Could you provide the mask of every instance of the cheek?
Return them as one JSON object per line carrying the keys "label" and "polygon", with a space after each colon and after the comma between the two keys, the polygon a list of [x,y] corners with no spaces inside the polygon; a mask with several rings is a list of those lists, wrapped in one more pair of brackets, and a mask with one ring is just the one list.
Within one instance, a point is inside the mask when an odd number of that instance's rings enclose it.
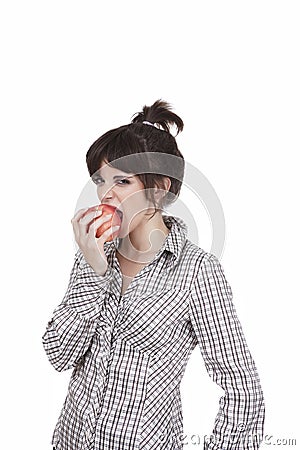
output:
{"label": "cheek", "polygon": [[144,216],[148,209],[148,202],[145,197],[145,193],[136,193],[131,196],[124,199],[122,203],[122,208],[124,212],[123,223],[124,221],[124,227],[128,229],[132,229],[141,222],[144,218]]}
{"label": "cheek", "polygon": [[145,191],[138,191],[134,191],[129,193],[127,191],[126,195],[122,196],[122,206],[123,210],[131,214],[139,212],[144,210],[148,205],[148,200],[147,200],[145,195]]}

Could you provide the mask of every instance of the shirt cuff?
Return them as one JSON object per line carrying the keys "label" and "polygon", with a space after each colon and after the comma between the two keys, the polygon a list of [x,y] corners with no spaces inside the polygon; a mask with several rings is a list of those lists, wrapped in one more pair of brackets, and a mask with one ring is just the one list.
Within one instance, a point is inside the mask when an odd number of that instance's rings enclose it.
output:
{"label": "shirt cuff", "polygon": [[117,271],[110,266],[107,267],[105,274],[101,275],[95,272],[93,268],[86,262],[83,257],[79,264],[78,271],[75,283],[75,285],[85,282],[89,284],[94,283],[95,285],[102,286],[113,280],[113,278],[117,276]]}

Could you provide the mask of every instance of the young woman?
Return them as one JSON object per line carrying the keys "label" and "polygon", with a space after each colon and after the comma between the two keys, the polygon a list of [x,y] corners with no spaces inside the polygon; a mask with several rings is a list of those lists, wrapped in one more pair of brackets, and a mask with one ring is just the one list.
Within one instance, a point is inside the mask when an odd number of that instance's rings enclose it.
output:
{"label": "young woman", "polygon": [[184,159],[170,130],[172,124],[181,132],[184,124],[165,101],[159,100],[135,115],[131,123],[109,131],[92,144],[86,156],[88,171],[96,185],[100,203],[112,205],[124,214],[120,228],[111,228],[96,239],[95,231],[109,218],[100,212],[95,220],[95,212],[78,211],[71,221],[78,246],[66,293],[62,301],[56,308],[43,336],[43,344],[50,362],[57,371],[73,368],[67,395],[52,437],[52,445],[58,450],[179,450],[190,441],[184,438],[180,385],[191,352],[198,344],[207,370],[213,381],[224,389],[210,438],[204,442],[204,448],[212,450],[257,449],[262,441],[264,418],[264,399],[256,367],[247,345],[232,300],[232,292],[221,265],[216,256],[203,250],[187,238],[187,226],[182,218],[162,214],[163,209],[178,198],[184,173]]}

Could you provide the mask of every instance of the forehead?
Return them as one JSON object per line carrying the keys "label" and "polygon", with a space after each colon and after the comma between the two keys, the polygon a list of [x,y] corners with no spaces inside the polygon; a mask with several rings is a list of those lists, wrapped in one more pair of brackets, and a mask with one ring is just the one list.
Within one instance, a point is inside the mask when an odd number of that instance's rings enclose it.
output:
{"label": "forehead", "polygon": [[124,175],[127,176],[132,175],[130,176],[136,175],[132,172],[126,172],[120,169],[113,167],[105,160],[103,162],[102,160],[100,167],[97,172],[99,175],[104,176]]}

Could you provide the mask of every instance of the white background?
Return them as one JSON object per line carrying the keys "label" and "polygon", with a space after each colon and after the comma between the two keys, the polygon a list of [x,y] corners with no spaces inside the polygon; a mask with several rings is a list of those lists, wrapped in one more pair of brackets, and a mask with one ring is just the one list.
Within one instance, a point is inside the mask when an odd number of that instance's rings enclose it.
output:
{"label": "white background", "polygon": [[[71,371],[57,373],[49,363],[43,349],[41,337],[54,309],[61,301],[66,289],[74,256],[74,242],[71,221],[79,195],[89,179],[84,157],[91,143],[109,129],[129,123],[133,114],[160,98],[170,102],[185,122],[184,132],[176,139],[186,161],[197,167],[209,180],[221,200],[226,222],[226,243],[221,261],[233,291],[235,304],[248,344],[257,366],[266,400],[265,434],[272,436],[264,446],[276,445],[276,439],[296,439],[299,447],[298,335],[299,269],[299,161],[299,1],[156,1],[29,1],[9,1],[1,9],[1,147],[2,241],[1,408],[3,413],[1,443],[3,449],[51,450],[51,435],[64,400]],[[206,372],[198,346],[191,355],[182,384],[184,424],[188,439],[187,449],[203,448],[203,443],[192,445],[191,434],[210,434],[216,416],[221,389],[213,383]],[[210,251],[210,223],[204,209],[199,227],[199,246]],[[198,200],[190,201],[186,200],[191,211],[202,207]]]}

